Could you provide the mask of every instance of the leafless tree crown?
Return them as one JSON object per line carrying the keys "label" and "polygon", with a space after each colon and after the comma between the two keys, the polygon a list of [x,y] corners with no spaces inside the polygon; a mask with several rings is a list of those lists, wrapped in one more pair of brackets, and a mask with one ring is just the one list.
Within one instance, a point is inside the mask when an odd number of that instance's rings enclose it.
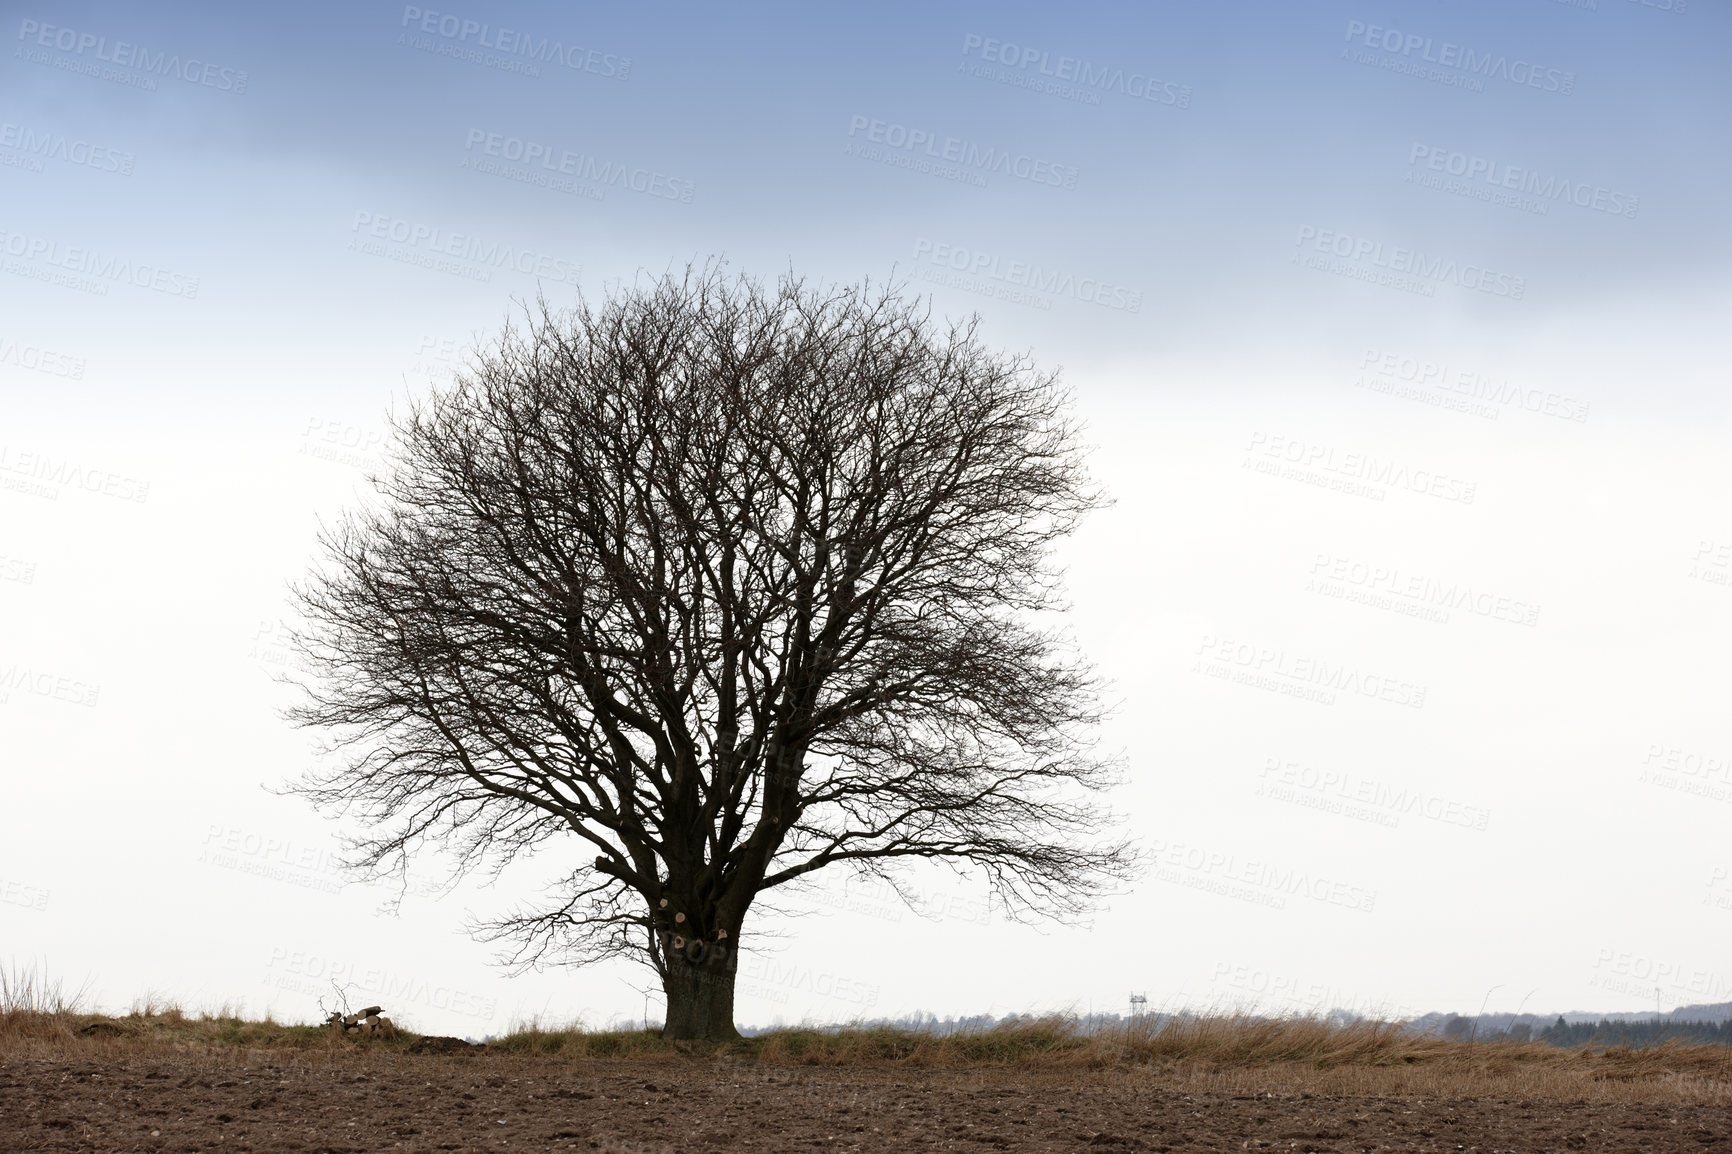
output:
{"label": "leafless tree crown", "polygon": [[1051,549],[1101,498],[1086,476],[1068,394],[1026,358],[985,349],[972,323],[945,326],[893,290],[729,280],[714,266],[556,314],[542,301],[474,356],[471,367],[393,420],[395,454],[374,501],[322,535],[324,562],[295,591],[306,622],[298,641],[315,674],[292,718],[332,734],[338,764],[295,787],[331,809],[354,809],[372,832],[357,843],[359,865],[391,873],[430,838],[457,855],[462,869],[502,864],[556,836],[589,844],[554,900],[491,926],[530,959],[644,952],[665,972],[668,935],[656,933],[657,909],[692,910],[692,935],[734,934],[756,895],[831,864],[885,875],[900,858],[936,859],[983,870],[1011,911],[1063,912],[1124,876],[1132,856],[1098,799],[1114,768],[1091,750],[1098,686],[1055,624],[1062,603]]}

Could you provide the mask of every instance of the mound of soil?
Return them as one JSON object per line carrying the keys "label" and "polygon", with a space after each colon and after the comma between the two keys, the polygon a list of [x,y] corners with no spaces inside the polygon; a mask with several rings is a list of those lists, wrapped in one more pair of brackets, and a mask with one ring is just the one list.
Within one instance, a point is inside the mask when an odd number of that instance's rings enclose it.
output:
{"label": "mound of soil", "polygon": [[426,1036],[418,1039],[407,1048],[409,1053],[420,1054],[429,1053],[440,1054],[469,1053],[486,1049],[485,1044],[471,1043],[463,1039],[446,1036]]}
{"label": "mound of soil", "polygon": [[79,1033],[86,1036],[109,1037],[118,1037],[123,1035],[127,1032],[119,1025],[112,1022],[99,1020],[89,1023],[80,1029]]}

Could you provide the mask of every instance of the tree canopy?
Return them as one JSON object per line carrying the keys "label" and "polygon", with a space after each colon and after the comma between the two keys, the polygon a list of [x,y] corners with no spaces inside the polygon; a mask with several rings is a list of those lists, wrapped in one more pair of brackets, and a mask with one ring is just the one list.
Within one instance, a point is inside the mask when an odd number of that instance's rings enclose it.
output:
{"label": "tree canopy", "polygon": [[671,1036],[731,1036],[734,975],[747,914],[758,895],[830,866],[897,878],[897,865],[919,858],[983,872],[1008,912],[1062,914],[1125,877],[1134,856],[1098,795],[1117,778],[1115,763],[1094,753],[1099,684],[1062,630],[1063,595],[1051,551],[1103,497],[1088,479],[1069,393],[1029,358],[986,348],[973,321],[944,324],[893,287],[812,287],[790,276],[770,286],[709,266],[559,312],[540,301],[472,354],[470,366],[393,418],[393,448],[373,500],[321,535],[322,561],[297,588],[301,651],[313,673],[291,718],[330,734],[339,758],[295,787],[319,805],[365,818],[355,864],[389,874],[431,841],[469,870],[557,844],[571,871],[552,899],[486,927],[515,944],[517,960],[585,961],[622,953],[645,958],[662,977]]}

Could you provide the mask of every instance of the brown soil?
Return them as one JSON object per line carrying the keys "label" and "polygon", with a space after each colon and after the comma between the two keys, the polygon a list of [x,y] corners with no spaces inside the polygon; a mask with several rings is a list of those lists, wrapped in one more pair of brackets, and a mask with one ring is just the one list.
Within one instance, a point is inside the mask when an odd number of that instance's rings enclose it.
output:
{"label": "brown soil", "polygon": [[330,1057],[257,1051],[107,1054],[99,1058],[11,1056],[0,1060],[0,1151],[291,1151],[594,1150],[638,1154],[739,1150],[1170,1151],[1732,1151],[1732,1107],[1722,1102],[1647,1100],[1500,1100],[1494,1096],[1444,1098],[1301,1091],[1273,1070],[1255,1076],[1268,1089],[1251,1093],[1245,1076],[1198,1075],[1151,1068],[1102,1070],[983,1066],[967,1069],[791,1067],[694,1056],[675,1061],[559,1059],[513,1055],[490,1049],[454,1055],[372,1052]]}

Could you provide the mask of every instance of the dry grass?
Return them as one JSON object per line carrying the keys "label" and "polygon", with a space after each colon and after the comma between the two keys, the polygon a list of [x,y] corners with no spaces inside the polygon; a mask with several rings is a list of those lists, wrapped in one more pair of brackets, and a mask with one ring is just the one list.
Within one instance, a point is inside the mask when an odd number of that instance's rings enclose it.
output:
{"label": "dry grass", "polygon": [[[1464,1042],[1406,1034],[1398,1023],[1368,1022],[1337,1026],[1320,1020],[1201,1014],[1087,1034],[1071,1019],[1055,1017],[1004,1024],[987,1031],[940,1036],[890,1028],[788,1029],[725,1045],[666,1042],[653,1031],[589,1031],[524,1024],[489,1049],[528,1061],[722,1062],[735,1070],[804,1068],[813,1077],[821,1070],[998,1069],[1043,1080],[1098,1075],[1135,1078],[1188,1092],[1231,1094],[1325,1094],[1373,1097],[1471,1098],[1732,1104],[1732,1047],[1672,1043],[1650,1048],[1557,1049],[1537,1042]],[[418,1036],[405,1031],[394,1039],[346,1040],[319,1026],[248,1020],[227,1011],[194,1015],[147,1000],[122,1017],[85,1011],[82,997],[26,973],[0,971],[0,1058],[111,1059],[144,1053],[244,1054],[267,1050],[301,1061],[342,1061],[360,1051],[384,1055],[405,1050]]]}
{"label": "dry grass", "polygon": [[1464,1042],[1406,1034],[1398,1023],[1368,1022],[1340,1026],[1313,1019],[1273,1019],[1242,1015],[1205,1015],[1088,1034],[1067,1018],[1048,1018],[1003,1025],[992,1030],[943,1036],[881,1028],[783,1030],[727,1045],[667,1043],[650,1032],[606,1033],[522,1027],[493,1047],[528,1058],[687,1062],[702,1057],[728,1065],[734,1077],[812,1080],[815,1088],[832,1075],[868,1070],[995,1070],[1057,1085],[1085,1077],[1129,1078],[1185,1093],[1565,1101],[1570,1102],[1732,1104],[1732,1047],[1671,1044],[1637,1050],[1626,1047],[1558,1049],[1540,1043]]}
{"label": "dry grass", "polygon": [[85,1009],[86,990],[68,996],[59,982],[46,980],[32,970],[0,967],[0,1057],[114,1054],[143,1047],[166,1047],[172,1049],[342,1049],[340,1042],[321,1026],[282,1025],[269,1018],[250,1021],[227,1009],[193,1015],[149,995],[134,1004],[126,1016],[112,1016]]}

